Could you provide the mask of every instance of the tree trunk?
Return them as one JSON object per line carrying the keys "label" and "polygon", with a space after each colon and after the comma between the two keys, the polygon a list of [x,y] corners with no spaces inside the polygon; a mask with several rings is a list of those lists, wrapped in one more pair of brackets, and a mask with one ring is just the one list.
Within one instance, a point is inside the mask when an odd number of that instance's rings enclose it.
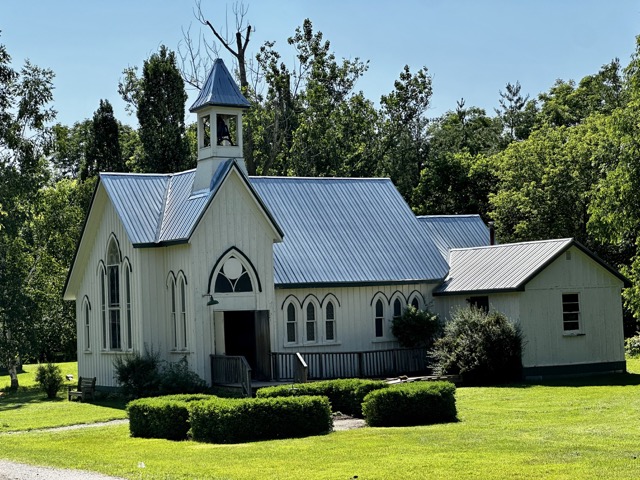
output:
{"label": "tree trunk", "polygon": [[17,362],[13,359],[12,359],[9,364],[8,369],[9,374],[11,383],[10,384],[10,389],[13,390],[17,390],[19,386],[18,375]]}

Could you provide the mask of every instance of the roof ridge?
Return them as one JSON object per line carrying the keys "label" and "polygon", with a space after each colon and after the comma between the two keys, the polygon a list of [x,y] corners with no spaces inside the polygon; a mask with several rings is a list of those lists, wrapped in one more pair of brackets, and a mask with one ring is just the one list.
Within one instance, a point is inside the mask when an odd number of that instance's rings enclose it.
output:
{"label": "roof ridge", "polygon": [[315,177],[307,176],[309,177],[293,176],[262,176],[254,175],[247,177],[252,180],[257,179],[288,179],[292,180],[329,181],[341,180],[358,181],[366,180],[367,181],[391,181],[391,179],[387,177]]}
{"label": "roof ridge", "polygon": [[171,176],[168,181],[163,198],[161,210],[159,215],[158,224],[156,227],[155,242],[159,242],[162,233],[162,229],[164,225],[165,221],[165,214],[170,196],[171,189],[173,184],[174,176]]}
{"label": "roof ridge", "polygon": [[450,251],[474,250],[485,249],[489,249],[499,247],[504,247],[525,245],[529,245],[543,243],[567,243],[575,240],[573,239],[575,238],[569,237],[568,238],[540,240],[520,242],[516,242],[504,244],[499,244],[482,246],[472,247],[458,248],[450,249]]}

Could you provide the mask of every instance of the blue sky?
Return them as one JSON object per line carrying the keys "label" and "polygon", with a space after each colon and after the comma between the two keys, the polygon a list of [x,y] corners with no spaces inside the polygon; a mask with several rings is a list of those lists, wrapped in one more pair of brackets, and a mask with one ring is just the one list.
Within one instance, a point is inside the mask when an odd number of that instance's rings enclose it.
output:
{"label": "blue sky", "polygon": [[[478,106],[490,112],[498,103],[498,93],[509,82],[520,81],[524,91],[533,97],[549,88],[557,78],[580,80],[617,56],[625,66],[635,48],[635,36],[640,33],[640,2],[628,0],[603,1],[587,0],[436,1],[428,0],[385,1],[371,0],[313,1],[301,0],[256,0],[248,3],[247,19],[256,28],[248,49],[254,54],[265,40],[274,40],[285,61],[292,63],[294,54],[285,41],[306,18],[330,41],[337,58],[359,58],[370,61],[370,68],[356,87],[377,103],[381,95],[392,91],[394,81],[406,63],[414,71],[425,65],[433,77],[434,92],[430,114],[434,117],[454,108],[457,100],[464,97],[467,106]],[[193,0],[161,0],[143,2],[134,0],[84,1],[70,0],[48,1],[22,0],[3,2],[0,8],[0,42],[6,46],[16,68],[27,58],[39,66],[50,68],[55,72],[55,106],[60,122],[68,124],[91,117],[101,99],[109,99],[119,120],[136,125],[135,117],[128,117],[116,90],[123,68],[142,64],[162,43],[175,51],[182,38],[182,30],[190,26],[194,34],[202,28],[193,17]],[[202,0],[203,11],[215,26],[224,28],[226,10],[232,26],[231,3]],[[232,59],[222,55],[228,66]]]}

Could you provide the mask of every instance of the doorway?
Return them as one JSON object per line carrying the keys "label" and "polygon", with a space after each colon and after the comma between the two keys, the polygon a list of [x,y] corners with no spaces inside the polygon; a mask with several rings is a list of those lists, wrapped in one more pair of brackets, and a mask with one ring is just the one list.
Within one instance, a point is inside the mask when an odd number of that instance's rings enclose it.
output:
{"label": "doorway", "polygon": [[268,311],[224,311],[224,334],[226,355],[233,356],[244,356],[252,369],[252,378],[258,380],[269,380],[271,376],[270,361],[270,351],[269,318]]}

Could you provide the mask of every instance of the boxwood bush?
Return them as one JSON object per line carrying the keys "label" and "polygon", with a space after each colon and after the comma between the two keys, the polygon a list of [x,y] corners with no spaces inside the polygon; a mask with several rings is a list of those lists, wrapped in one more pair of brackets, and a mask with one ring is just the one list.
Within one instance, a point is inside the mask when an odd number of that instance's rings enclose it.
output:
{"label": "boxwood bush", "polygon": [[448,382],[415,382],[395,385],[388,388],[371,392],[364,398],[363,411],[367,424],[371,426],[408,426],[450,422],[456,421],[455,386]]}
{"label": "boxwood bush", "polygon": [[187,406],[190,402],[215,398],[210,395],[194,394],[192,395],[173,395],[161,397],[143,398],[129,402],[127,406],[127,412],[130,420],[129,425],[131,436],[146,438],[159,438],[173,440],[185,440],[190,427],[189,414]]}
{"label": "boxwood bush", "polygon": [[385,388],[388,386],[384,381],[361,379],[337,379],[299,384],[287,385],[263,388],[258,390],[256,395],[260,398],[287,397],[293,396],[314,395],[326,396],[329,400],[333,411],[362,418],[362,403],[366,395],[372,391]]}
{"label": "boxwood bush", "polygon": [[329,433],[333,429],[329,402],[326,397],[312,396],[286,398],[225,399],[219,398],[207,401],[193,402],[189,405],[192,438],[197,441],[216,443],[236,443],[250,441],[300,437]]}

